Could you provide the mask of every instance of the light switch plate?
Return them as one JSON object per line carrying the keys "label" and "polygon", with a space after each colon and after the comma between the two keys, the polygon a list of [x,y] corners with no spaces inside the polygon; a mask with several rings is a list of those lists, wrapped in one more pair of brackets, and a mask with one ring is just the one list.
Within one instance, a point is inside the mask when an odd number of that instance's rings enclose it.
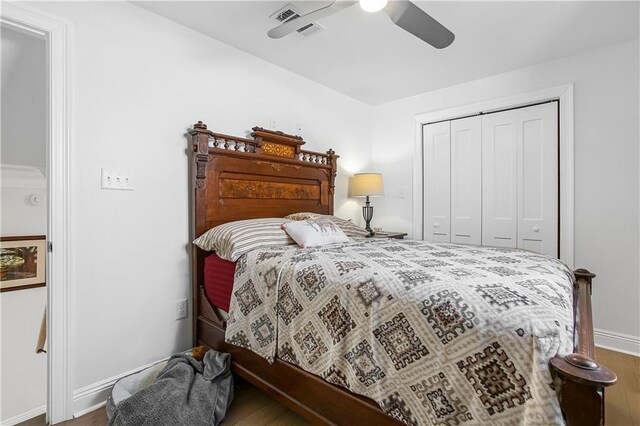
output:
{"label": "light switch plate", "polygon": [[134,189],[133,174],[130,172],[118,170],[108,169],[103,168],[101,171],[101,189],[123,190],[127,190],[131,191]]}
{"label": "light switch plate", "polygon": [[399,187],[398,192],[398,197],[399,199],[403,199],[406,198],[405,188],[403,187]]}

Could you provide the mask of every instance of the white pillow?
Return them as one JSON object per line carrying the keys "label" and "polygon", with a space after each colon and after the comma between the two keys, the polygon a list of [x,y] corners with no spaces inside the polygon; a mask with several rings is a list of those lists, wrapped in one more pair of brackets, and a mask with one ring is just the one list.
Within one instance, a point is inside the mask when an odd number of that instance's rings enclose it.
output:
{"label": "white pillow", "polygon": [[291,238],[296,241],[300,247],[305,248],[319,246],[336,243],[348,242],[349,238],[345,234],[337,225],[328,219],[321,218],[319,219],[314,219],[295,221],[285,223],[281,226]]}
{"label": "white pillow", "polygon": [[263,218],[230,222],[214,227],[192,242],[202,249],[208,251],[214,251],[222,259],[234,262],[242,255],[252,250],[269,246],[288,245],[295,243],[280,226],[289,220],[278,218]]}
{"label": "white pillow", "polygon": [[297,221],[312,219],[320,219],[322,218],[330,220],[336,224],[348,237],[366,237],[369,235],[369,231],[359,227],[354,223],[349,220],[342,219],[336,216],[319,214],[310,212],[301,212],[297,213],[291,214],[284,218]]}

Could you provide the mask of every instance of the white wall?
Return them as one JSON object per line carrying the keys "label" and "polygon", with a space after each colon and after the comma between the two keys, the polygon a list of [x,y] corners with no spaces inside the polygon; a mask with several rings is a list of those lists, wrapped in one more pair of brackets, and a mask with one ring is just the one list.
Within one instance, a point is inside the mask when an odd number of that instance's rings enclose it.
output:
{"label": "white wall", "polygon": [[0,162],[6,164],[33,166],[45,172],[46,163],[46,103],[44,102],[46,93],[46,50],[44,40],[3,27],[0,31],[1,45],[1,79],[2,83],[1,98],[2,107],[1,112],[0,141]]}
{"label": "white wall", "polygon": [[[191,346],[191,320],[174,321],[174,301],[190,295],[188,252],[189,238],[187,130],[196,120],[204,120],[212,131],[243,136],[256,124],[268,128],[272,117],[280,130],[297,132],[299,126],[310,150],[323,151],[331,147],[340,155],[339,166],[355,172],[370,161],[370,107],[338,93],[125,2],[37,3],[37,7],[73,22],[73,226],[75,237],[72,245],[75,259],[73,387],[91,393],[91,385]],[[126,170],[134,173],[135,191],[100,190],[100,167]],[[340,171],[336,199],[337,212],[345,216],[357,216],[357,204],[346,202],[346,172]],[[89,397],[75,403],[75,409],[87,408]]]}
{"label": "white wall", "polygon": [[[30,202],[30,195],[38,195],[44,199],[46,195],[46,182],[43,173],[46,169],[46,131],[45,44],[43,40],[2,27],[0,34],[1,52],[0,161],[0,236],[46,235],[46,202],[36,206]],[[43,412],[46,399],[46,354],[36,354],[35,350],[46,300],[46,288],[33,288],[0,293],[0,345],[1,349],[0,376],[0,388],[2,396],[0,403],[0,423],[8,419],[23,420],[15,417],[27,413],[37,415]]]}
{"label": "white wall", "polygon": [[[638,40],[506,73],[378,106],[373,109],[373,163],[376,170],[384,173],[387,196],[375,200],[376,224],[388,229],[411,232],[412,206],[413,147],[415,135],[414,115],[537,90],[575,82],[575,266],[590,269],[598,275],[595,282],[593,303],[595,326],[601,330],[625,335],[632,340],[626,347],[620,339],[605,339],[605,335],[598,336],[600,343],[614,345],[627,350],[640,350],[639,219],[639,51]],[[406,198],[397,198],[400,187],[405,187]]]}

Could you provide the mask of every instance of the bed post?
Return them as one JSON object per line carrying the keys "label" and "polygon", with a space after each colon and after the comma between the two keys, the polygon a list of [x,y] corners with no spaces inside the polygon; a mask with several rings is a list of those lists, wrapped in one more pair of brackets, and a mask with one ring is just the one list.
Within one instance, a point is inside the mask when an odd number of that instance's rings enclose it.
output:
{"label": "bed post", "polygon": [[[206,168],[209,158],[208,152],[209,146],[209,137],[212,133],[202,121],[198,121],[189,132],[192,141],[190,169],[191,181],[191,232],[190,236],[191,241],[205,232],[206,218],[205,202],[206,182]],[[200,288],[204,282],[204,262],[205,252],[192,243],[192,256],[191,260],[192,268],[192,334],[193,346],[198,346],[198,339],[196,327],[199,313],[198,298]]]}
{"label": "bed post", "polygon": [[604,397],[605,387],[615,384],[617,378],[614,372],[596,361],[593,331],[591,297],[594,274],[585,269],[579,269],[574,272],[575,278],[573,291],[574,299],[574,352],[565,356],[556,355],[550,362],[552,369],[562,381],[560,401],[564,416],[569,426],[582,426],[603,425],[605,420],[604,405]]}
{"label": "bed post", "polygon": [[329,214],[334,215],[334,203],[335,183],[335,179],[337,175],[337,161],[339,157],[331,148],[326,152],[328,161],[331,167],[329,179],[329,195],[330,193],[329,202]]}

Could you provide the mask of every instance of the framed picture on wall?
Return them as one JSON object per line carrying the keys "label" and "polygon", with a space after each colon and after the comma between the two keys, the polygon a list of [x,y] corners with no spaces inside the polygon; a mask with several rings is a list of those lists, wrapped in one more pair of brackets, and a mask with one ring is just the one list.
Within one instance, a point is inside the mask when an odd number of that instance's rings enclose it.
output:
{"label": "framed picture on wall", "polygon": [[22,237],[0,237],[0,292],[4,292],[29,288],[45,286],[45,277],[46,243],[45,236],[24,236]]}

